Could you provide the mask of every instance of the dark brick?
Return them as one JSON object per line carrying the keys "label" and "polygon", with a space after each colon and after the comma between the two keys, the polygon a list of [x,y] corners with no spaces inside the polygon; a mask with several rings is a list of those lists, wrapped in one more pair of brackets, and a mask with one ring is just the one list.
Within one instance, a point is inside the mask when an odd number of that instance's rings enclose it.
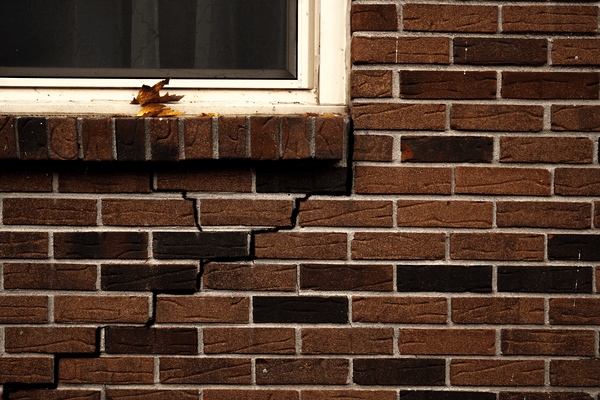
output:
{"label": "dark brick", "polygon": [[0,232],[0,258],[34,258],[36,259],[47,258],[48,254],[48,234],[39,232]]}
{"label": "dark brick", "polygon": [[402,162],[443,162],[458,163],[462,162],[477,163],[488,163],[492,161],[493,155],[493,137],[453,136],[402,136],[401,148],[402,154]]}
{"label": "dark brick", "polygon": [[393,137],[385,135],[356,135],[352,138],[354,142],[352,158],[356,161],[392,161],[393,153]]}
{"label": "dark brick", "polygon": [[555,392],[551,393],[535,392],[499,392],[499,400],[593,400],[592,396],[586,393]]}
{"label": "dark brick", "polygon": [[442,359],[354,359],[354,383],[361,385],[423,385],[440,386],[444,385],[445,377],[445,361]]}
{"label": "dark brick", "polygon": [[101,400],[101,392],[98,390],[87,390],[53,389],[30,389],[32,390],[22,389],[24,390],[9,391],[5,394],[9,397],[5,397],[10,400]]}
{"label": "dark brick", "polygon": [[[349,390],[302,390],[302,400],[337,400],[341,399],[364,400],[397,400],[397,395],[395,391],[387,390],[357,390],[351,389]],[[295,400],[294,398],[289,400]]]}
{"label": "dark brick", "polygon": [[398,22],[396,5],[392,4],[353,4],[351,12],[351,28],[353,32],[358,31],[394,31],[398,29]]}
{"label": "dark brick", "polygon": [[549,315],[550,323],[556,325],[595,325],[600,324],[600,299],[596,298],[554,298],[549,301],[550,308]]}
{"label": "dark brick", "polygon": [[559,195],[592,196],[600,196],[600,168],[557,168],[555,171],[555,193]]}
{"label": "dark brick", "polygon": [[302,264],[300,267],[300,288],[308,290],[355,290],[378,291],[393,291],[393,267],[390,265],[342,265],[320,264]]}
{"label": "dark brick", "polygon": [[496,394],[488,392],[475,392],[453,391],[400,391],[400,400],[496,400]]}
{"label": "dark brick", "polygon": [[526,227],[549,228],[578,229],[585,229],[591,227],[591,204],[580,202],[503,202],[497,202],[497,227]]}
{"label": "dark brick", "polygon": [[410,71],[400,71],[400,97],[407,99],[492,99],[496,98],[496,71]]}
{"label": "dark brick", "polygon": [[0,295],[0,323],[4,324],[27,323],[44,323],[48,322],[48,296],[15,295],[13,296]]}
{"label": "dark brick", "polygon": [[78,199],[21,198],[8,198],[3,200],[3,223],[11,225],[62,225],[73,226],[96,225],[96,213],[97,209],[96,200]]}
{"label": "dark brick", "polygon": [[91,168],[84,170],[75,169],[59,171],[59,176],[58,180],[59,188],[59,192],[66,193],[149,193],[151,190],[151,178],[149,172],[135,171],[120,172],[118,171],[102,171],[101,167]]}
{"label": "dark brick", "polygon": [[248,244],[248,233],[244,232],[155,232],[153,236],[153,243],[154,257],[160,259],[216,258],[219,257],[243,257],[249,255]]}
{"label": "dark brick", "polygon": [[153,161],[179,161],[179,120],[170,118],[150,118],[150,125],[151,155]]}
{"label": "dark brick", "polygon": [[503,355],[530,355],[537,356],[544,355],[567,356],[592,356],[595,354],[594,347],[594,330],[577,330],[571,329],[567,330],[557,329],[503,329],[501,333],[501,350]]}
{"label": "dark brick", "polygon": [[218,122],[218,139],[219,159],[235,159],[246,158],[246,134],[246,117],[219,117]]}
{"label": "dark brick", "polygon": [[403,6],[403,21],[405,30],[414,31],[463,32],[472,32],[495,33],[497,29],[498,12],[498,8],[494,6],[462,5],[450,5],[410,3]]}
{"label": "dark brick", "polygon": [[551,109],[552,115],[552,130],[559,131],[572,131],[595,132],[600,131],[600,106],[592,105],[553,105]]}
{"label": "dark brick", "polygon": [[525,99],[599,99],[599,82],[600,75],[595,72],[503,72],[502,85],[502,98]]}
{"label": "dark brick", "polygon": [[170,171],[159,171],[157,174],[157,189],[162,190],[208,191],[237,192],[251,192],[252,188],[252,173],[250,168],[229,168],[225,166],[220,168],[208,167],[200,169],[186,169]]}
{"label": "dark brick", "polygon": [[344,193],[347,189],[347,168],[339,167],[306,168],[298,167],[290,167],[278,166],[278,168],[258,166],[256,170],[256,189],[258,193]]}
{"label": "dark brick", "polygon": [[50,158],[54,160],[75,160],[79,158],[79,148],[76,118],[49,118],[48,123],[49,127],[50,153]]}
{"label": "dark brick", "polygon": [[471,131],[506,131],[510,132],[531,131],[541,131],[543,128],[543,120],[544,112],[543,107],[539,106],[517,105],[500,105],[496,104],[492,105],[478,104],[453,104],[450,111],[451,127],[453,129]]}
{"label": "dark brick", "polygon": [[593,33],[597,32],[598,19],[597,7],[577,5],[561,6],[529,6],[509,6],[503,7],[502,16],[502,28],[503,32],[549,32],[572,33]]}
{"label": "dark brick", "polygon": [[591,163],[593,160],[593,144],[591,139],[584,137],[500,137],[500,162],[507,162],[532,163]]}
{"label": "dark brick", "polygon": [[96,266],[83,264],[54,264],[36,263],[20,264],[4,263],[4,289],[35,289],[58,290],[96,290],[96,283],[97,275]]}
{"label": "dark brick", "polygon": [[156,389],[118,389],[106,388],[106,400],[129,400],[133,399],[140,400],[196,400],[199,398],[199,394],[198,390],[172,390],[164,389],[166,390]]}
{"label": "dark brick", "polygon": [[472,292],[487,293],[492,291],[492,266],[466,266],[444,265],[399,265],[397,268],[397,290],[400,292]]}
{"label": "dark brick", "polygon": [[188,160],[213,159],[212,123],[212,117],[192,117],[183,119],[184,147],[185,159]]}
{"label": "dark brick", "polygon": [[600,235],[557,234],[550,234],[548,237],[548,258],[551,260],[566,260],[589,261],[600,261]]}
{"label": "dark brick", "polygon": [[393,72],[390,70],[353,70],[351,73],[351,98],[381,98],[392,97],[392,92]]}
{"label": "dark brick", "polygon": [[45,160],[49,159],[47,127],[46,118],[17,118],[17,128],[20,154],[20,158],[24,160]]}
{"label": "dark brick", "polygon": [[0,384],[50,384],[54,383],[54,362],[52,357],[0,357]]}
{"label": "dark brick", "polygon": [[48,192],[52,191],[52,172],[35,170],[28,171],[20,166],[19,171],[10,171],[3,169],[0,173],[0,192]]}
{"label": "dark brick", "polygon": [[172,264],[154,265],[150,264],[136,265],[104,264],[101,268],[101,284],[103,290],[114,291],[195,291],[197,282],[197,267],[194,265],[182,265]]}
{"label": "dark brick", "polygon": [[166,384],[250,384],[252,372],[250,359],[242,358],[176,358],[164,357],[160,359],[160,382]]}
{"label": "dark brick", "polygon": [[385,36],[367,37],[355,36],[352,40],[352,53],[351,57],[354,64],[373,63],[378,64],[382,63],[391,64],[450,64],[449,49],[449,39],[442,37],[393,37]]}
{"label": "dark brick", "polygon": [[550,293],[592,293],[592,267],[542,266],[498,266],[498,280],[497,284],[499,292]]}
{"label": "dark brick", "polygon": [[296,265],[252,264],[248,265],[242,264],[231,264],[209,263],[204,265],[203,274],[203,285],[204,289],[225,290],[285,291],[296,291]]}
{"label": "dark brick", "polygon": [[281,127],[281,142],[282,158],[286,160],[299,159],[306,159],[310,158],[309,118],[306,116],[297,116],[287,117],[288,116],[282,118]]}
{"label": "dark brick", "polygon": [[7,352],[14,353],[91,353],[97,352],[97,336],[96,328],[82,327],[56,327],[52,328],[40,327],[5,327],[5,347]]}
{"label": "dark brick", "polygon": [[345,359],[333,358],[329,359],[313,358],[290,358],[286,359],[256,359],[256,384],[285,385],[303,384],[314,385],[339,385],[346,384],[348,377],[349,361]]}
{"label": "dark brick", "polygon": [[55,258],[76,259],[86,258],[97,259],[107,259],[111,258],[122,259],[146,259],[148,256],[148,238],[147,233],[139,232],[58,232],[54,234],[54,254]]}
{"label": "dark brick", "polygon": [[112,146],[111,119],[103,117],[98,118],[84,117],[82,123],[82,144],[84,160],[87,161],[110,161],[113,159]]}
{"label": "dark brick", "polygon": [[343,145],[344,139],[344,118],[340,116],[317,116],[316,119],[315,144],[315,158],[322,160],[337,160],[342,159],[344,147]]}
{"label": "dark brick", "polygon": [[600,384],[600,360],[596,359],[586,359],[582,360],[552,360],[550,364],[550,384],[553,386],[561,386],[598,387]]}
{"label": "dark brick", "polygon": [[600,65],[600,40],[595,38],[577,39],[569,39],[571,38],[561,39],[556,38],[553,42],[552,49],[552,65]]}
{"label": "dark brick", "polygon": [[10,116],[0,116],[0,159],[17,159],[16,144],[16,139],[14,125],[14,117]]}
{"label": "dark brick", "polygon": [[429,130],[444,131],[446,124],[446,106],[443,104],[425,104],[421,103],[417,104],[395,103],[354,103],[352,107],[352,116],[355,129],[398,130]]}
{"label": "dark brick", "polygon": [[275,160],[279,159],[280,135],[280,123],[281,119],[278,117],[270,117],[254,116],[250,118],[251,139],[251,160]]}
{"label": "dark brick", "polygon": [[120,161],[146,161],[146,143],[145,120],[144,118],[116,118],[115,121],[116,139],[117,151],[117,159]]}
{"label": "dark brick", "polygon": [[169,354],[190,355],[197,354],[198,350],[198,333],[196,328],[157,328],[135,327],[107,327],[105,331],[106,354]]}
{"label": "dark brick", "polygon": [[329,297],[285,296],[269,297],[255,296],[253,299],[253,319],[255,323],[348,323],[348,300],[344,297]]}
{"label": "dark brick", "polygon": [[504,65],[508,64],[525,65],[542,65],[547,63],[548,56],[546,39],[491,38],[471,38],[461,37],[454,39],[454,63],[459,64],[490,65]]}

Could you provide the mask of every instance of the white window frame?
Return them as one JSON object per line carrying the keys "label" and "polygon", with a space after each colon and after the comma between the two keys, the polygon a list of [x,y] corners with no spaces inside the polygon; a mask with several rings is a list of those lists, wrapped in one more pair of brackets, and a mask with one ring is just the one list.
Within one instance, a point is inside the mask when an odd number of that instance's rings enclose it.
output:
{"label": "white window frame", "polygon": [[[246,80],[242,79],[204,80],[174,79],[162,90],[185,97],[179,102],[169,106],[190,116],[204,113],[227,114],[300,114],[304,113],[343,114],[347,113],[350,30],[349,15],[350,0],[298,0],[298,63],[297,80]],[[129,103],[143,84],[153,85],[158,79],[113,79],[61,78],[0,78],[0,114],[30,114],[34,113],[51,114],[120,114],[135,115],[141,107]]]}

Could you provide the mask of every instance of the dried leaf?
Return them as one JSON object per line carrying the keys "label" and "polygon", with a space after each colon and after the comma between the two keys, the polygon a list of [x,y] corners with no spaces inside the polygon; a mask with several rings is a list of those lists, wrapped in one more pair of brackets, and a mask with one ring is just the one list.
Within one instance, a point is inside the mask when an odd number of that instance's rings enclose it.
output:
{"label": "dried leaf", "polygon": [[163,96],[159,96],[159,91],[166,85],[170,82],[170,77],[164,80],[157,83],[151,87],[144,84],[138,93],[137,97],[132,100],[131,104],[139,104],[143,106],[150,103],[161,103],[173,101],[178,101],[185,96],[169,95],[168,93]]}
{"label": "dried leaf", "polygon": [[157,103],[174,102],[178,101],[184,97],[183,95],[169,95],[169,93],[167,93],[167,94],[158,98],[159,101],[152,101]]}
{"label": "dried leaf", "polygon": [[179,111],[173,110],[169,108],[165,108],[156,116],[159,117],[167,117],[172,116],[183,115],[184,113]]}
{"label": "dried leaf", "polygon": [[144,107],[136,116],[141,117],[151,117],[159,115],[161,112],[166,106],[161,104],[149,104]]}

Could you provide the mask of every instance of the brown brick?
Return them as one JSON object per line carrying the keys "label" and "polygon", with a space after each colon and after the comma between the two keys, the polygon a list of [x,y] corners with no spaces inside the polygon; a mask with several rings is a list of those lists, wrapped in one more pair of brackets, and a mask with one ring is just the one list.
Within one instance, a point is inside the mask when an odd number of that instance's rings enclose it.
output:
{"label": "brown brick", "polygon": [[203,289],[228,290],[280,291],[294,291],[296,288],[296,265],[254,264],[249,265],[241,264],[231,264],[209,263],[204,265],[203,280]]}
{"label": "brown brick", "polygon": [[102,117],[84,117],[82,123],[82,144],[84,160],[87,161],[113,161],[112,147],[111,118]]}
{"label": "brown brick", "polygon": [[281,119],[278,117],[251,116],[250,118],[251,134],[251,156],[252,160],[275,160],[279,159],[279,128]]}
{"label": "brown brick", "polygon": [[33,389],[33,390],[24,388],[23,390],[18,390],[7,393],[8,397],[7,398],[11,400],[101,400],[101,391],[97,390],[80,390],[58,389]]}
{"label": "brown brick", "polygon": [[600,360],[595,359],[589,360],[552,360],[550,364],[550,384],[553,386],[568,386],[591,387],[596,387],[600,385]]}
{"label": "brown brick", "polygon": [[251,389],[247,390],[233,389],[203,389],[203,400],[228,400],[232,399],[243,400],[298,400],[299,391],[289,390],[261,390]]}
{"label": "brown brick", "polygon": [[391,136],[383,135],[355,135],[353,138],[354,142],[353,149],[353,160],[358,161],[392,161],[393,143],[393,139]]}
{"label": "brown brick", "polygon": [[388,201],[359,201],[351,200],[347,201],[343,200],[310,200],[300,203],[299,222],[300,226],[325,226],[332,227],[336,226],[357,227],[392,227],[392,202]]}
{"label": "brown brick", "polygon": [[445,129],[445,122],[446,106],[442,104],[428,104],[382,103],[355,103],[352,107],[352,116],[355,129],[399,130],[436,130],[441,131]]}
{"label": "brown brick", "polygon": [[396,260],[407,259],[411,260],[418,259],[436,259],[441,260],[445,258],[445,234],[431,233],[404,233],[356,232],[352,244],[352,259],[358,260],[362,259],[367,260]]}
{"label": "brown brick", "polygon": [[413,323],[434,324],[445,323],[447,319],[447,304],[445,298],[437,297],[353,297],[352,302],[352,322],[393,323]]}
{"label": "brown brick", "polygon": [[379,98],[392,97],[392,80],[393,72],[390,70],[353,70],[351,73],[351,98]]}
{"label": "brown brick", "polygon": [[146,118],[136,118],[124,117],[122,118],[115,118],[115,135],[117,151],[117,159],[120,161],[148,161],[146,142],[147,135],[145,126]]}
{"label": "brown brick", "polygon": [[417,167],[386,167],[364,166],[357,166],[355,174],[355,189],[356,193],[372,194],[450,194],[452,173],[451,168]]}
{"label": "brown brick", "polygon": [[127,226],[189,226],[194,225],[194,206],[193,201],[189,200],[115,200],[102,200],[102,221],[104,225]]}
{"label": "brown brick", "polygon": [[48,192],[52,191],[52,173],[47,171],[10,171],[4,170],[0,172],[0,192]]}
{"label": "brown brick", "polygon": [[595,354],[594,347],[594,331],[590,330],[572,330],[540,329],[534,330],[526,329],[507,329],[502,330],[501,343],[502,355],[553,355],[592,356]]}
{"label": "brown brick", "polygon": [[392,4],[353,4],[351,11],[351,26],[352,32],[359,31],[394,31],[398,29],[398,22],[396,5]]}
{"label": "brown brick", "polygon": [[551,324],[592,325],[600,324],[600,299],[590,298],[556,298],[550,300],[550,310],[549,315]]}
{"label": "brown brick", "polygon": [[151,179],[148,172],[114,172],[110,171],[104,172],[98,170],[88,171],[70,170],[60,171],[58,180],[59,186],[59,192],[68,193],[149,193],[151,190]]}
{"label": "brown brick", "polygon": [[17,159],[15,128],[14,130],[15,122],[14,117],[10,116],[0,116],[0,159]]}
{"label": "brown brick", "polygon": [[53,160],[75,160],[79,158],[79,149],[77,127],[75,118],[64,118],[52,117],[48,119],[49,130],[50,152],[50,158]]}
{"label": "brown brick", "polygon": [[47,160],[49,156],[47,128],[47,118],[43,117],[20,117],[16,120],[18,133],[17,137],[19,149],[19,158],[23,160]]}
{"label": "brown brick", "polygon": [[591,395],[585,393],[579,392],[575,393],[571,392],[535,392],[530,391],[526,392],[499,392],[499,400],[593,400]]}
{"label": "brown brick", "polygon": [[338,290],[357,290],[380,291],[393,291],[393,267],[390,265],[348,265],[344,264],[340,265],[330,264],[302,264],[300,267],[300,289],[333,291]]}
{"label": "brown brick", "polygon": [[600,169],[596,168],[557,168],[555,172],[555,193],[559,195],[595,196],[600,195]]}
{"label": "brown brick", "polygon": [[502,28],[503,32],[549,32],[572,33],[596,33],[598,23],[597,16],[597,8],[592,6],[573,5],[565,6],[530,6],[507,6],[503,7],[502,16]]}
{"label": "brown brick", "polygon": [[399,339],[398,339],[400,354],[422,355],[495,355],[495,335],[496,331],[491,329],[407,329],[403,328],[399,330]]}
{"label": "brown brick", "polygon": [[246,139],[246,117],[219,117],[218,122],[218,139],[219,159],[233,159],[246,158],[246,146],[247,148]]}
{"label": "brown brick", "polygon": [[302,354],[350,354],[354,355],[381,354],[393,355],[393,330],[388,328],[302,328]]}
{"label": "brown brick", "polygon": [[453,104],[450,111],[451,125],[452,129],[472,131],[507,131],[511,132],[530,131],[541,131],[543,128],[543,119],[544,111],[542,106],[513,105]]}
{"label": "brown brick", "polygon": [[352,41],[352,62],[355,64],[370,63],[403,64],[450,64],[449,49],[449,39],[442,37],[381,37],[355,36]]}
{"label": "brown brick", "polygon": [[397,204],[397,226],[404,226],[427,227],[452,227],[475,228],[491,228],[493,219],[493,205],[489,202],[467,201],[438,201],[416,200],[399,200]]}
{"label": "brown brick", "polygon": [[110,232],[58,232],[54,234],[54,257],[68,259],[82,259],[86,258],[99,259],[146,259],[148,256],[148,235],[144,232],[125,231],[121,232],[112,231]]}
{"label": "brown brick", "polygon": [[450,239],[450,259],[482,260],[502,260],[506,261],[513,260],[535,260],[540,261],[544,259],[544,236],[533,234],[491,233],[452,233]]}
{"label": "brown brick", "polygon": [[184,149],[185,159],[188,160],[213,159],[212,127],[212,117],[192,117],[192,118],[183,118]]}
{"label": "brown brick", "polygon": [[479,324],[544,324],[544,300],[540,298],[515,298],[489,297],[487,298],[452,298],[452,321],[456,323]]}
{"label": "brown brick", "polygon": [[497,202],[497,227],[527,227],[567,229],[585,229],[591,227],[591,203],[546,202]]}
{"label": "brown brick", "polygon": [[518,162],[557,163],[591,163],[593,160],[593,143],[589,138],[583,137],[502,137],[500,141],[500,162]]}
{"label": "brown brick", "polygon": [[0,258],[29,258],[40,259],[48,257],[48,234],[40,232],[0,232]]}
{"label": "brown brick", "polygon": [[403,13],[404,30],[415,31],[463,32],[478,32],[495,33],[497,29],[498,11],[496,6],[451,5],[429,4],[410,4],[404,4]]}
{"label": "brown brick", "polygon": [[198,332],[196,328],[157,327],[132,327],[113,326],[105,328],[105,352],[108,354],[167,354],[190,355],[198,354]]}
{"label": "brown brick", "polygon": [[33,353],[93,353],[97,351],[96,334],[96,328],[80,327],[59,327],[55,328],[37,327],[7,327],[5,330],[5,347],[7,352],[12,353],[20,353],[24,352]]}
{"label": "brown brick", "polygon": [[16,295],[12,296],[0,295],[0,323],[4,324],[17,323],[46,323],[48,320],[48,300],[47,296]]}
{"label": "brown brick", "polygon": [[105,357],[101,358],[62,358],[58,360],[58,383],[83,384],[152,384],[154,380],[154,362],[153,358],[147,357]]}
{"label": "brown brick", "polygon": [[[595,202],[594,205],[595,212],[594,221],[594,225],[596,228],[600,228],[600,202]],[[600,280],[599,283],[600,285]]]}
{"label": "brown brick", "polygon": [[109,323],[146,323],[149,318],[149,297],[145,296],[85,296],[61,295],[54,298],[54,314],[56,322],[86,322]]}
{"label": "brown brick", "polygon": [[493,99],[496,97],[496,71],[414,71],[406,70],[400,72],[400,97],[407,99]]}
{"label": "brown brick", "polygon": [[600,131],[600,106],[588,105],[552,105],[552,130],[561,131],[577,131],[596,132]]}
{"label": "brown brick", "polygon": [[312,259],[335,260],[346,259],[347,241],[347,235],[343,233],[298,232],[275,232],[271,233],[255,233],[255,257],[262,258],[297,259]]}
{"label": "brown brick", "polygon": [[335,160],[343,159],[344,145],[343,147],[344,137],[344,118],[340,116],[317,116],[316,119],[315,144],[315,158],[322,160],[330,159]]}
{"label": "brown brick", "polygon": [[283,385],[306,384],[311,385],[341,385],[347,383],[349,362],[347,359],[331,358],[333,359],[315,358],[288,358],[284,359],[256,359],[256,384]]}
{"label": "brown brick", "polygon": [[160,359],[160,382],[166,384],[251,384],[251,364],[250,359],[242,358],[170,358],[164,357]]}
{"label": "brown brick", "polygon": [[584,39],[554,39],[552,47],[552,65],[600,65],[600,39],[590,38]]}
{"label": "brown brick", "polygon": [[475,167],[456,167],[455,172],[456,185],[454,193],[463,194],[513,195],[550,196],[551,192],[551,178],[550,171],[546,169],[522,168]]}
{"label": "brown brick", "polygon": [[599,99],[599,74],[595,72],[503,72],[502,85],[502,98],[525,99]]}
{"label": "brown brick", "polygon": [[244,354],[295,354],[295,330],[291,328],[203,328],[204,350],[205,354],[219,354],[223,353]]}
{"label": "brown brick", "polygon": [[403,135],[401,139],[401,161],[413,163],[491,163],[493,159],[494,143],[493,137],[463,136],[423,136]]}
{"label": "brown brick", "polygon": [[540,386],[544,384],[544,373],[545,369],[543,360],[500,360],[478,359],[452,359],[450,367],[450,379],[452,385],[465,386]]}
{"label": "brown brick", "polygon": [[201,217],[201,225],[233,225],[256,226],[292,226],[291,220],[293,208],[292,201],[286,200],[233,199],[202,199],[200,203]]}
{"label": "brown brick", "polygon": [[547,63],[548,56],[547,51],[547,39],[541,39],[498,38],[476,38],[460,37],[454,39],[454,63],[459,64],[488,65],[503,65],[507,64],[524,65],[542,65]]}
{"label": "brown brick", "polygon": [[282,157],[284,160],[293,159],[306,159],[310,157],[309,117],[305,116],[295,116],[293,117],[283,117],[281,121],[281,145]]}
{"label": "brown brick", "polygon": [[14,383],[29,384],[49,384],[54,383],[54,363],[52,357],[0,357],[0,384]]}
{"label": "brown brick", "polygon": [[397,400],[396,392],[392,391],[374,390],[302,390],[302,400],[337,400],[341,399],[348,400]]}
{"label": "brown brick", "polygon": [[35,289],[58,290],[96,290],[97,269],[95,265],[81,264],[57,264],[35,263],[4,263],[4,289]]}
{"label": "brown brick", "polygon": [[184,390],[147,389],[118,389],[106,388],[106,400],[129,400],[133,399],[142,400],[197,400],[199,397],[199,391],[190,389]]}
{"label": "brown brick", "polygon": [[157,297],[156,312],[156,322],[163,323],[249,323],[249,297],[186,296],[161,296]]}
{"label": "brown brick", "polygon": [[204,169],[198,170],[163,172],[157,172],[157,189],[162,190],[210,191],[237,192],[250,192],[252,188],[252,175],[250,169]]}
{"label": "brown brick", "polygon": [[160,118],[150,118],[150,125],[151,157],[153,161],[179,161],[179,136],[178,119]]}
{"label": "brown brick", "polygon": [[69,226],[96,225],[96,200],[72,199],[12,198],[6,198],[3,202],[3,218],[5,224],[14,225],[65,225]]}

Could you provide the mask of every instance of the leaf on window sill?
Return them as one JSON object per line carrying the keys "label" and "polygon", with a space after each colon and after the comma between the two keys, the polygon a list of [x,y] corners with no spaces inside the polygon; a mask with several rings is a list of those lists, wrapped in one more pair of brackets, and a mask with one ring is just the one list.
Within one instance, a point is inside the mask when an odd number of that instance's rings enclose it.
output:
{"label": "leaf on window sill", "polygon": [[170,77],[164,80],[157,83],[151,87],[144,84],[138,93],[137,97],[132,100],[131,104],[139,104],[143,106],[152,103],[158,103],[173,102],[181,100],[185,96],[173,95],[169,95],[169,93],[163,96],[160,96],[159,92],[163,87],[169,83]]}

